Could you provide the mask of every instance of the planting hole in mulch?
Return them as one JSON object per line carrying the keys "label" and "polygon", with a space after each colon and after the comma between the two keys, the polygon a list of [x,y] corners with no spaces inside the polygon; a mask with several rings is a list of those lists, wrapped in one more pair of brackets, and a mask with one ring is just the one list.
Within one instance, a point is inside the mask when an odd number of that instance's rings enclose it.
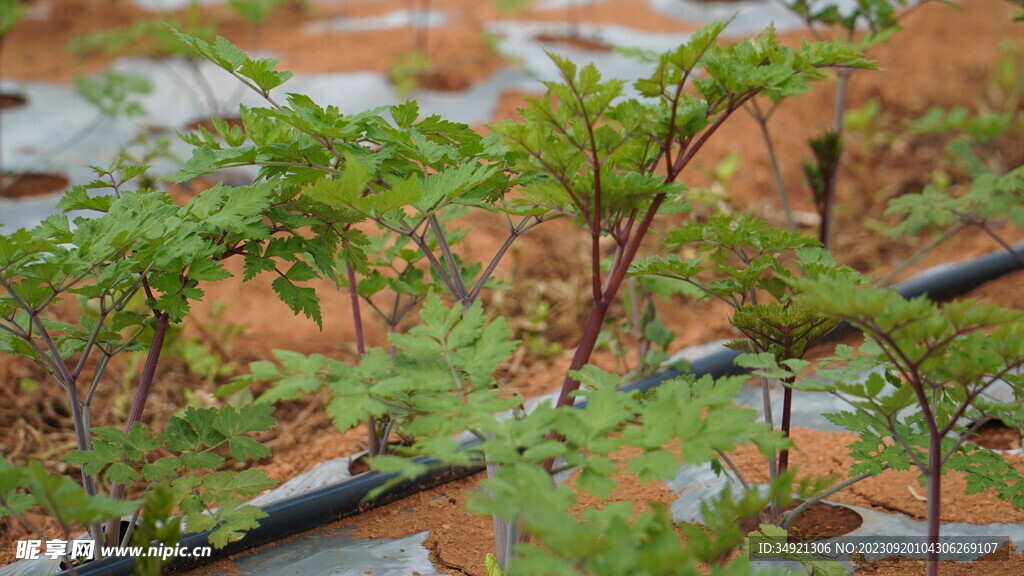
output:
{"label": "planting hole in mulch", "polygon": [[417,74],[416,79],[417,86],[422,89],[444,92],[460,92],[469,89],[472,85],[472,79],[463,75],[455,73],[449,73],[443,70],[429,71]]}
{"label": "planting hole in mulch", "polygon": [[371,471],[372,469],[367,462],[365,456],[360,456],[362,457],[355,458],[350,462],[349,469],[349,473],[354,476]]}
{"label": "planting hole in mulch", "polygon": [[986,423],[977,429],[970,439],[974,443],[985,448],[996,450],[1013,450],[1022,448],[1022,437],[1020,431],[997,420],[993,420]]}
{"label": "planting hole in mulch", "polygon": [[[862,525],[863,521],[861,515],[849,508],[822,502],[818,502],[805,509],[790,525],[788,541],[793,542],[809,542],[829,539],[851,533]],[[742,528],[745,533],[757,530],[758,518],[752,518],[743,523]],[[799,500],[788,506],[787,511],[795,508],[801,504]]]}
{"label": "planting hole in mulch", "polygon": [[25,173],[16,175],[6,174],[0,180],[0,198],[9,199],[16,199],[47,195],[67,189],[69,182],[68,177],[55,173]]}
{"label": "planting hole in mulch", "polygon": [[537,36],[536,41],[544,43],[560,44],[587,51],[596,52],[607,52],[612,49],[611,45],[599,40],[586,38],[574,35],[564,35],[543,33]]}
{"label": "planting hole in mulch", "polygon": [[0,93],[0,110],[18,107],[27,104],[27,99],[20,95],[8,93]]}
{"label": "planting hole in mulch", "polygon": [[[216,129],[211,118],[204,118],[195,120],[187,124],[186,129],[191,132],[198,130],[200,126],[201,126],[211,133],[216,134]],[[237,126],[244,129],[243,120],[239,117],[221,117],[220,119],[225,122],[230,126]]]}
{"label": "planting hole in mulch", "polygon": [[[854,531],[862,525],[863,521],[861,515],[849,508],[830,504],[823,502],[819,502],[810,506],[798,516],[790,526],[788,541],[795,542],[807,542],[823,540],[844,535]],[[793,507],[799,504],[795,503]]]}
{"label": "planting hole in mulch", "polygon": [[[371,457],[366,450],[351,456],[348,469],[351,476],[355,476],[372,470],[367,459]],[[410,446],[412,443],[399,440],[392,440],[387,443],[389,447],[386,453],[391,454],[398,454],[400,448]]]}

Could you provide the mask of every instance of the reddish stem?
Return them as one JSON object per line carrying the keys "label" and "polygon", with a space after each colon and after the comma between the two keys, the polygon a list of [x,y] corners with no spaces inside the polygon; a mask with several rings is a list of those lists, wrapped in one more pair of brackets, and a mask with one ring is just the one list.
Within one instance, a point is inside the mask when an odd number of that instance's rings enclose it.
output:
{"label": "reddish stem", "polygon": [[[666,196],[662,194],[656,197],[647,211],[634,236],[629,239],[623,256],[610,271],[606,287],[601,292],[601,297],[596,300],[587,321],[579,344],[573,357],[569,370],[579,370],[588,363],[595,347],[610,305],[615,298],[629,268],[635,258],[641,243]],[[567,406],[570,402],[570,395],[579,388],[580,383],[567,373],[555,407]],[[593,274],[599,274],[598,270],[593,270]]]}
{"label": "reddish stem", "polygon": [[928,539],[930,546],[926,563],[926,576],[938,576],[938,550],[937,545],[939,541],[941,528],[940,521],[941,499],[942,457],[942,448],[941,443],[942,437],[934,433],[930,433],[928,471],[926,478],[928,483],[927,492],[927,513]]}
{"label": "reddish stem", "polygon": [[126,434],[134,423],[141,421],[145,406],[152,388],[152,384],[155,377],[157,367],[170,323],[170,318],[168,314],[158,311],[154,312],[156,319],[154,334],[142,373],[139,380],[139,386],[133,403],[128,414],[125,426]]}
{"label": "reddish stem", "polygon": [[[783,437],[788,439],[790,436],[791,420],[792,390],[789,386],[795,382],[795,377],[790,377],[783,380],[784,386],[783,405],[781,419],[781,430]],[[789,453],[789,449],[787,448],[779,451],[778,466],[778,474],[781,475],[785,473],[788,468]]]}
{"label": "reddish stem", "polygon": [[361,318],[360,301],[356,275],[352,266],[347,263],[347,278],[349,285],[350,300],[352,309],[354,330],[358,356],[362,357],[366,352],[365,340]]}
{"label": "reddish stem", "polygon": [[[366,354],[365,338],[361,316],[360,303],[356,274],[351,264],[346,263],[350,300],[353,317],[353,322],[357,352],[360,359]],[[368,451],[371,456],[383,454],[383,443],[377,432],[375,419],[371,414],[367,419],[366,424]]]}
{"label": "reddish stem", "polygon": [[[138,388],[132,405],[127,416],[124,430],[127,435],[134,423],[140,422],[151,391],[159,360],[170,323],[170,318],[168,314],[154,310],[155,321],[154,334],[140,378]],[[106,527],[106,534],[105,538],[107,545],[112,546],[117,545],[120,528],[120,518],[108,520]],[[110,497],[116,499],[124,499],[127,487],[123,484],[112,484],[110,491]],[[122,461],[126,460],[126,456],[122,454]]]}

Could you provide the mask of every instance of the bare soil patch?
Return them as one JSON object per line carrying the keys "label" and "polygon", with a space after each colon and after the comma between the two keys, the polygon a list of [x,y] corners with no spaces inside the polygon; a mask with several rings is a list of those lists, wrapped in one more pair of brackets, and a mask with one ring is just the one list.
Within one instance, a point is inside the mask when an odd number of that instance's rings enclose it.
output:
{"label": "bare soil patch", "polygon": [[0,198],[18,199],[51,194],[66,189],[69,184],[68,178],[60,174],[52,173],[31,173],[8,174],[0,178]]}

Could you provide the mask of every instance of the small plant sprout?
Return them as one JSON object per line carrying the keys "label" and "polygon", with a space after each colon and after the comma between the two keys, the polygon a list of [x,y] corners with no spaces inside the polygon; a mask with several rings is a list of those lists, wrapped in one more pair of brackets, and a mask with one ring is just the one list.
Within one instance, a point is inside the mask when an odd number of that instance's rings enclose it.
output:
{"label": "small plant sprout", "polygon": [[805,161],[803,166],[805,175],[821,224],[819,228],[819,240],[824,246],[831,235],[832,217],[836,181],[843,152],[843,144],[840,133],[835,131],[826,131],[822,136],[810,139],[809,144],[814,157],[814,161]]}
{"label": "small plant sprout", "polygon": [[[764,360],[783,369],[769,371],[761,370],[765,420],[772,428],[778,420],[782,435],[788,438],[791,429],[792,394],[797,375],[808,363],[802,359],[809,348],[819,341],[837,325],[837,321],[793,302],[794,291],[785,282],[796,275],[790,268],[798,270],[800,276],[815,277],[828,274],[840,274],[859,277],[852,269],[837,267],[832,257],[811,238],[777,229],[742,213],[734,217],[722,215],[713,217],[706,223],[695,222],[669,233],[666,238],[666,245],[672,250],[695,244],[700,256],[684,260],[674,255],[639,260],[632,267],[630,274],[650,275],[682,281],[690,288],[689,294],[698,298],[716,298],[730,305],[735,310],[729,322],[745,336],[729,343],[728,347],[749,353],[737,359],[739,365],[756,369]],[[773,480],[786,473],[789,465],[789,446],[768,455],[769,475]],[[782,411],[777,420],[773,412],[767,377],[776,378],[784,385]],[[781,522],[781,510],[773,503],[769,521]],[[730,461],[723,453],[720,457],[728,466]]]}
{"label": "small plant sprout", "polygon": [[990,173],[981,174],[971,183],[968,191],[958,196],[933,184],[926,185],[920,193],[905,194],[890,201],[886,213],[900,215],[905,219],[891,230],[893,235],[913,235],[930,228],[943,230],[934,239],[909,258],[885,278],[882,283],[887,283],[928,253],[963,230],[973,227],[981,230],[1024,266],[1024,259],[997,231],[998,222],[1008,220],[1017,227],[1024,227],[1024,197],[1021,193],[1024,188],[1024,167],[1019,167],[1004,175],[1000,176]]}
{"label": "small plant sprout", "polygon": [[974,178],[985,173],[1001,175],[1015,167],[1009,162],[1013,154],[1007,154],[1024,136],[1024,75],[1021,71],[1024,60],[1024,50],[1008,41],[1001,46],[1003,53],[997,64],[994,72],[985,82],[985,95],[973,111],[964,107],[957,107],[947,110],[933,106],[921,117],[908,124],[912,133],[938,135],[948,140],[946,148],[949,162],[969,178]]}
{"label": "small plant sprout", "polygon": [[[853,45],[858,30],[868,27],[869,33],[856,45],[861,51],[886,40],[900,29],[899,20],[930,0],[871,0],[843,8],[836,2],[828,0],[787,0],[782,3],[791,11],[802,19],[815,40],[820,42],[824,40],[823,27],[839,27],[845,41]],[[826,249],[831,246],[834,225],[833,219],[838,170],[842,155],[842,142],[843,120],[847,110],[847,97],[850,78],[857,67],[839,67],[836,72],[837,83],[832,122],[824,134],[812,140],[810,144],[816,160],[808,164],[807,175],[813,197],[820,216],[819,238]],[[744,107],[760,128],[788,231],[795,232],[796,227],[777,152],[767,124],[781,101],[777,96],[768,94],[769,98],[753,99]],[[900,9],[909,5],[901,14]]]}
{"label": "small plant sprout", "polygon": [[[945,469],[966,472],[968,493],[989,489],[1018,507],[1024,507],[1024,478],[996,452],[979,448],[969,441],[972,432],[993,418],[1019,426],[1024,379],[1019,372],[1024,363],[1024,314],[971,301],[950,302],[941,306],[921,298],[905,300],[895,291],[857,284],[847,278],[832,276],[789,281],[802,292],[795,301],[813,311],[848,322],[865,333],[866,341],[859,351],[839,345],[836,357],[822,361],[821,380],[801,379],[799,388],[829,391],[846,401],[854,410],[827,416],[831,421],[858,434],[860,439],[848,447],[858,462],[850,472],[877,475],[886,467],[898,470],[917,468],[927,489],[927,535],[932,543],[940,537],[941,485]],[[988,395],[997,385],[1010,387],[1014,400],[1002,401]],[[927,575],[938,574],[937,555],[933,549],[928,558]]]}
{"label": "small plant sprout", "polygon": [[[192,51],[181,44],[170,27],[187,31],[191,35],[212,40],[216,34],[217,24],[216,20],[204,19],[199,0],[191,0],[186,8],[180,15],[170,11],[148,18],[136,18],[130,25],[118,26],[73,39],[69,44],[69,49],[82,57],[94,54],[143,56],[152,58],[166,70],[196,103],[197,109],[204,110],[211,116],[223,116],[222,103],[211,84],[205,78]],[[228,6],[253,25],[255,41],[259,43],[262,20],[250,20],[250,18],[267,18],[279,2],[272,0],[233,0]],[[187,71],[185,76],[169,62],[180,57]]]}

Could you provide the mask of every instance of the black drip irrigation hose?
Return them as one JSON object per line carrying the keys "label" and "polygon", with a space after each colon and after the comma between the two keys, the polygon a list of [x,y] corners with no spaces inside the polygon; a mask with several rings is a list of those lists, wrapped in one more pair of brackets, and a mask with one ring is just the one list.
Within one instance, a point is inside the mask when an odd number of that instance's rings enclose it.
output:
{"label": "black drip irrigation hose", "polygon": [[[431,459],[420,458],[413,460],[431,466],[426,473],[414,480],[404,480],[393,484],[371,501],[366,503],[367,494],[395,480],[395,475],[371,471],[339,483],[287,498],[264,507],[267,517],[260,520],[260,526],[247,532],[244,537],[220,549],[213,549],[213,557],[174,557],[164,570],[168,572],[183,571],[321,526],[479,472],[484,467],[462,468],[446,467]],[[985,283],[1021,269],[1020,261],[1004,249],[969,261],[932,268],[894,287],[905,298],[924,296],[934,300],[945,300],[965,293]],[[648,391],[666,381],[684,374],[718,377],[746,372],[733,363],[739,351],[724,349],[692,360],[688,371],[668,370],[623,387],[622,391]],[[79,566],[76,572],[81,576],[129,576],[134,569],[134,558],[109,558]],[[179,545],[184,548],[207,546],[209,532],[187,534]],[[1024,241],[1013,246],[1016,253],[1024,256]],[[832,334],[848,330],[848,326],[840,325]],[[70,576],[70,571],[64,571],[59,576]],[[475,441],[464,445],[469,448]]]}
{"label": "black drip irrigation hose", "polygon": [[[1021,261],[1006,250],[999,250],[964,262],[940,265],[926,270],[906,281],[892,286],[900,295],[907,299],[924,296],[934,301],[943,301],[966,293],[983,284],[1022,269]],[[692,374],[698,376],[709,375],[714,378],[745,373],[749,370],[735,366],[734,361],[742,352],[724,348],[693,360],[687,371],[671,369],[661,372],[623,387],[622,391],[636,391],[645,392],[668,380],[686,374]],[[842,335],[852,328],[844,320],[824,338],[830,340]],[[1013,245],[1013,251],[1024,257],[1024,241]]]}
{"label": "black drip irrigation hose", "polygon": [[[267,515],[257,528],[247,531],[244,537],[221,548],[213,548],[211,557],[173,557],[164,568],[165,573],[186,571],[225,557],[285,538],[401,499],[413,494],[468,476],[483,469],[431,466],[425,473],[413,480],[402,480],[389,487],[370,503],[365,502],[368,494],[395,480],[396,474],[384,474],[373,471],[362,474],[348,480],[289,497],[263,507]],[[130,576],[134,570],[135,562],[133,557],[111,557],[77,567],[78,576]],[[208,537],[211,531],[185,535],[178,547],[190,549],[209,546]],[[430,459],[418,458],[413,460],[427,465],[440,463]],[[63,571],[58,576],[70,576],[71,571]]]}

